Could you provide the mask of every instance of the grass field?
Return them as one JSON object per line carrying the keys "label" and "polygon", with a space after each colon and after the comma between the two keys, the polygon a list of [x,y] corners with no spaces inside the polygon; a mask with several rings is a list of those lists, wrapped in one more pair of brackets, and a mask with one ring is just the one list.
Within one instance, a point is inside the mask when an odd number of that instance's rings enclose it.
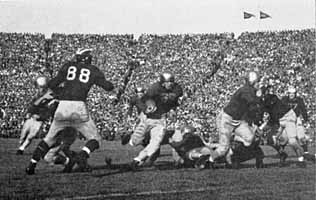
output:
{"label": "grass field", "polygon": [[[290,156],[287,161],[289,165],[283,168],[279,168],[276,153],[272,148],[264,146],[266,169],[257,169],[253,168],[254,161],[243,163],[242,168],[238,170],[219,168],[199,171],[195,169],[174,169],[171,162],[171,152],[169,146],[164,146],[160,157],[153,167],[145,167],[135,172],[119,170],[120,168],[130,162],[140,149],[121,145],[118,141],[110,142],[104,141],[100,149],[93,154],[89,160],[94,172],[88,173],[78,173],[64,174],[60,173],[61,167],[47,165],[43,160],[39,163],[35,175],[31,176],[26,175],[24,170],[38,141],[34,141],[24,155],[20,156],[15,155],[18,139],[0,139],[0,199],[139,199],[182,199],[232,199],[237,200],[254,199],[281,200],[285,199],[302,200],[310,200],[315,199],[315,164],[309,162],[306,169],[296,168],[294,153],[291,149],[286,149]],[[104,162],[105,155],[112,157],[114,166],[111,170]],[[83,141],[77,141],[74,146],[75,151],[83,145]],[[311,147],[311,152],[315,153],[315,148]]]}

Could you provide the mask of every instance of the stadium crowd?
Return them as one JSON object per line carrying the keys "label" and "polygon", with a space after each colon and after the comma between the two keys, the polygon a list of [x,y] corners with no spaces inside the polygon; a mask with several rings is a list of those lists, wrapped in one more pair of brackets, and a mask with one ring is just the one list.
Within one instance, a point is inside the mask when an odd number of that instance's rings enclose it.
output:
{"label": "stadium crowd", "polygon": [[[92,115],[105,138],[109,132],[115,133],[119,132],[124,122],[127,106],[128,97],[133,93],[135,86],[146,86],[156,80],[160,72],[167,70],[175,74],[177,81],[184,86],[184,97],[176,117],[170,122],[170,126],[186,121],[199,128],[206,133],[215,133],[215,117],[228,100],[230,96],[243,82],[243,76],[247,71],[255,69],[261,72],[266,82],[274,85],[278,96],[286,95],[288,85],[294,85],[306,103],[311,125],[315,124],[316,119],[315,88],[315,29],[297,30],[249,33],[245,32],[235,39],[233,33],[217,34],[205,34],[155,35],[145,34],[140,36],[137,40],[131,35],[115,35],[53,34],[51,39],[47,40],[43,34],[0,33],[0,53],[1,107],[4,111],[0,135],[4,137],[18,137],[24,119],[27,106],[34,94],[33,80],[40,74],[44,74],[50,77],[56,73],[58,68],[67,60],[72,59],[74,52],[81,47],[92,48],[94,57],[93,63],[100,67],[105,73],[108,79],[117,85],[121,84],[123,76],[127,68],[126,63],[132,59],[137,60],[140,65],[136,70],[128,86],[122,101],[115,107],[112,103],[111,93],[106,93],[96,88],[92,89],[89,98]],[[48,48],[45,44],[49,44]]]}

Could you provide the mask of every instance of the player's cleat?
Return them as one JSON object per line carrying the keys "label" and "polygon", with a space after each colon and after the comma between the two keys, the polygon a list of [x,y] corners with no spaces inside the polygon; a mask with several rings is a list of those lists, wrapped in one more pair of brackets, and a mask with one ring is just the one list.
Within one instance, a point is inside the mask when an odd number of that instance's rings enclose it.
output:
{"label": "player's cleat", "polygon": [[297,163],[296,166],[300,168],[306,168],[306,162],[305,161],[301,161]]}
{"label": "player's cleat", "polygon": [[131,135],[129,134],[125,134],[121,136],[121,144],[123,145],[127,145],[125,144],[129,143],[129,141],[131,137]]}
{"label": "player's cleat", "polygon": [[285,152],[281,152],[280,155],[280,160],[279,167],[284,167],[285,165],[285,161],[288,156]]}
{"label": "player's cleat", "polygon": [[34,163],[30,162],[29,166],[25,169],[26,173],[26,174],[31,175],[35,174],[35,171],[36,163]]}
{"label": "player's cleat", "polygon": [[130,165],[130,169],[133,171],[134,171],[138,170],[140,166],[140,162],[135,160],[134,159]]}
{"label": "player's cleat", "polygon": [[194,166],[195,168],[201,170],[206,168],[207,164],[208,161],[210,156],[208,155],[202,155],[196,162]]}
{"label": "player's cleat", "polygon": [[68,155],[69,161],[65,166],[63,170],[62,169],[62,173],[71,173],[71,172],[73,168],[76,163],[75,159],[76,155],[76,153],[72,151],[71,150],[71,155]]}
{"label": "player's cleat", "polygon": [[16,155],[23,155],[24,151],[19,149],[18,149],[16,153]]}

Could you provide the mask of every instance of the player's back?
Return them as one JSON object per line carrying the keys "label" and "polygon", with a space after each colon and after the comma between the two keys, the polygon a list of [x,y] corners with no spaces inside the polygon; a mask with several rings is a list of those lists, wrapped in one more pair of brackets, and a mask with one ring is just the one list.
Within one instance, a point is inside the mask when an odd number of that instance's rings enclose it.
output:
{"label": "player's back", "polygon": [[62,91],[59,97],[60,100],[85,101],[86,101],[87,96],[90,89],[94,84],[101,85],[99,84],[105,81],[104,74],[95,66],[90,64],[86,64],[78,62],[67,62],[62,68],[56,79],[60,80],[55,82],[63,82],[64,86]]}
{"label": "player's back", "polygon": [[256,102],[254,101],[259,101],[256,96],[255,89],[247,85],[244,85],[244,86],[238,89],[232,96],[228,104],[224,109],[225,112],[233,117],[233,119],[240,120],[248,111],[248,109],[249,103]]}

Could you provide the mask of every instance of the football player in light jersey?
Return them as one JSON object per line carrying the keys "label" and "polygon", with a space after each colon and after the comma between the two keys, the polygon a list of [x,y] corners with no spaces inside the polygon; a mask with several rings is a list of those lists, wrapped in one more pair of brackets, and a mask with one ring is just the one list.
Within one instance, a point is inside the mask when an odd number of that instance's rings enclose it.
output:
{"label": "football player in light jersey", "polygon": [[36,79],[35,84],[37,90],[37,93],[33,99],[30,106],[27,111],[27,118],[23,125],[20,138],[20,145],[16,153],[18,155],[22,155],[25,149],[30,145],[32,140],[36,137],[40,130],[44,122],[47,122],[51,117],[53,115],[56,108],[55,102],[57,102],[57,99],[55,99],[55,96],[52,91],[47,91],[48,78],[44,76],[41,76]]}

